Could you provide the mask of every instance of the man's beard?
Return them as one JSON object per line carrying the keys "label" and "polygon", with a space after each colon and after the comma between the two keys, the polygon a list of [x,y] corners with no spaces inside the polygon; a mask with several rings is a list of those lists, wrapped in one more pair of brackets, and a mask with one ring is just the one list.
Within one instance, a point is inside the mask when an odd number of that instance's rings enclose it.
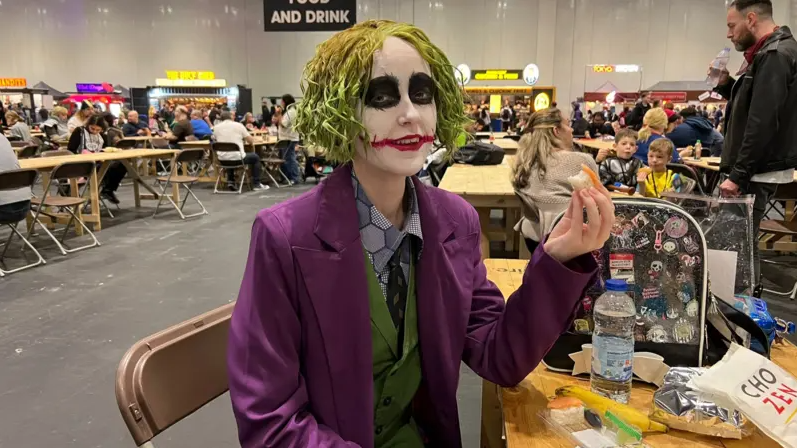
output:
{"label": "man's beard", "polygon": [[756,40],[752,33],[745,29],[743,34],[737,42],[734,42],[735,49],[738,51],[743,52],[755,45]]}

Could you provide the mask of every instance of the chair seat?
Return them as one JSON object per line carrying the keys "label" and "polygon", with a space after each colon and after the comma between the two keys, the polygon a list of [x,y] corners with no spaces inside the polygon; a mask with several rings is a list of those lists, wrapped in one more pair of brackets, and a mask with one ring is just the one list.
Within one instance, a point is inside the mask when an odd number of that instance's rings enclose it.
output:
{"label": "chair seat", "polygon": [[192,183],[197,181],[199,177],[178,175],[179,176],[173,176],[170,178],[166,176],[162,176],[157,178],[158,181],[165,182],[169,181],[172,183]]}
{"label": "chair seat", "polygon": [[79,197],[63,196],[47,196],[43,202],[40,198],[32,198],[30,203],[47,207],[68,207],[80,205],[87,201],[83,198]]}
{"label": "chair seat", "polygon": [[269,158],[267,159],[263,159],[262,162],[268,164],[280,164],[284,163],[284,160],[283,159],[273,158]]}
{"label": "chair seat", "polygon": [[760,231],[766,233],[783,236],[797,236],[797,221],[792,221],[792,222],[780,220],[763,220],[760,225]]}

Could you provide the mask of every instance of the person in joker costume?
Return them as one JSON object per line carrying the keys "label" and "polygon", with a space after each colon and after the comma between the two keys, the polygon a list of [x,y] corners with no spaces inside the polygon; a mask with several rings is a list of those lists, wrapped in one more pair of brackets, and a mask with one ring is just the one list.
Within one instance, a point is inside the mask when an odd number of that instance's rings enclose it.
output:
{"label": "person in joker costume", "polygon": [[[313,191],[260,212],[254,223],[247,266],[232,319],[228,353],[229,387],[241,445],[246,448],[279,447],[461,447],[456,395],[461,360],[485,379],[506,387],[516,385],[535,368],[549,347],[571,323],[584,291],[594,278],[596,266],[589,253],[605,244],[614,221],[614,209],[607,192],[591,188],[574,195],[569,211],[531,257],[521,286],[506,303],[498,288],[487,279],[481,253],[479,217],[473,207],[455,195],[421,184],[416,177],[436,138],[453,152],[455,139],[466,124],[461,91],[447,57],[415,26],[379,20],[360,23],[322,43],[305,70],[296,127],[306,142],[323,147],[341,165]],[[584,208],[590,224],[584,224]]]}

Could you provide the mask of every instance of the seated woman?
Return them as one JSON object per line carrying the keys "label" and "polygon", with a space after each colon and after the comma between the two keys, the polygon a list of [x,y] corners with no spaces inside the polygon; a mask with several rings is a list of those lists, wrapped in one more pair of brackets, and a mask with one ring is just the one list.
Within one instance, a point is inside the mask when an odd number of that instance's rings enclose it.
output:
{"label": "seated woman", "polygon": [[6,119],[8,123],[10,136],[17,137],[20,141],[29,142],[33,139],[32,138],[29,127],[27,125],[17,113],[13,111],[10,111],[5,114]]}
{"label": "seated woman", "polygon": [[242,123],[246,128],[248,130],[256,130],[257,128],[257,124],[255,119],[252,113],[246,113],[243,119]]}
{"label": "seated woman", "polygon": [[41,127],[48,138],[52,141],[66,141],[69,134],[67,121],[68,119],[68,112],[64,107],[58,106],[51,111],[48,119],[41,124]]}
{"label": "seated woman", "polygon": [[[669,124],[669,118],[662,108],[652,108],[644,115],[642,128],[638,134],[637,151],[633,156],[646,164],[648,161],[648,153],[650,145],[655,141],[662,138],[666,138],[664,134],[668,128]],[[680,154],[674,150],[671,161],[677,163],[681,162]]]}
{"label": "seated woman", "polygon": [[512,170],[513,174],[512,184],[522,203],[523,218],[515,227],[525,238],[529,251],[533,253],[542,238],[550,232],[555,218],[567,209],[573,195],[573,188],[568,178],[582,172],[582,165],[586,165],[597,174],[599,169],[592,157],[585,153],[573,151],[573,132],[568,119],[564,117],[558,109],[550,108],[538,111],[531,115],[526,131],[519,141],[519,146]]}
{"label": "seated woman", "polygon": [[213,133],[210,127],[206,122],[202,116],[203,115],[202,111],[198,109],[194,109],[191,113],[191,118],[190,122],[193,129],[193,133],[196,138],[201,140],[206,139],[213,135]]}
{"label": "seated woman", "polygon": [[[108,128],[106,120],[101,115],[93,115],[88,120],[84,126],[75,129],[70,138],[68,145],[68,149],[75,154],[87,154],[101,152],[103,148],[107,147],[106,141],[110,141],[111,137],[102,135]],[[110,165],[102,181],[102,185],[101,196],[114,204],[119,204],[120,202],[115,193],[124,177],[127,173],[127,170],[121,162],[113,162]]]}
{"label": "seated woman", "polygon": [[[32,193],[30,188],[22,188],[11,190],[4,190],[0,191],[0,223],[17,223],[25,219],[30,208],[30,200]],[[0,133],[0,172],[20,169],[19,163],[16,155],[8,139]]]}

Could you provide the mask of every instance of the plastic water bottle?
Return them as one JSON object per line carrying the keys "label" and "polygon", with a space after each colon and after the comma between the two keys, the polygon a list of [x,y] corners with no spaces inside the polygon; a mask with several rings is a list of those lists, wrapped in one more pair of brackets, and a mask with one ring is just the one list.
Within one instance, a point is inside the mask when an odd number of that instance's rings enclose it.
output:
{"label": "plastic water bottle", "polygon": [[718,86],[720,78],[728,63],[730,56],[730,49],[726,47],[718,53],[711,63],[709,73],[706,79],[706,83],[710,85],[713,88]]}
{"label": "plastic water bottle", "polygon": [[694,149],[694,160],[700,160],[702,152],[702,144],[700,140],[697,140]]}
{"label": "plastic water bottle", "polygon": [[626,294],[627,288],[625,280],[611,279],[606,282],[606,292],[597,299],[593,307],[594,328],[592,342],[592,363],[590,381],[591,391],[621,403],[628,403],[632,386],[634,343],[634,330],[636,319],[636,307],[633,299]]}

